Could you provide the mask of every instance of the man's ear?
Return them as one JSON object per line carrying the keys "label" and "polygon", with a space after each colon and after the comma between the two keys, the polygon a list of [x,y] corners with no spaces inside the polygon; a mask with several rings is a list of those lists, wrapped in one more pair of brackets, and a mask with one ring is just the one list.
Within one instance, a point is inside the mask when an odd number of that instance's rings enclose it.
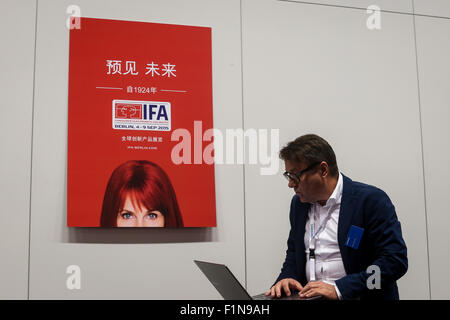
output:
{"label": "man's ear", "polygon": [[329,169],[328,164],[324,161],[323,160],[320,164],[321,176],[324,178],[328,176],[329,174]]}

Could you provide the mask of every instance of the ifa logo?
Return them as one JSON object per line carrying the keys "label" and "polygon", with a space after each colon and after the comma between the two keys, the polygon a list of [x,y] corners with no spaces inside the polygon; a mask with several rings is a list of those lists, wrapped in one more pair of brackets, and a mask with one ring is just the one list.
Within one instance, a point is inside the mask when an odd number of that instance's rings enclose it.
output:
{"label": "ifa logo", "polygon": [[161,131],[171,131],[171,106],[170,102],[147,101],[113,100],[113,129],[132,130]]}

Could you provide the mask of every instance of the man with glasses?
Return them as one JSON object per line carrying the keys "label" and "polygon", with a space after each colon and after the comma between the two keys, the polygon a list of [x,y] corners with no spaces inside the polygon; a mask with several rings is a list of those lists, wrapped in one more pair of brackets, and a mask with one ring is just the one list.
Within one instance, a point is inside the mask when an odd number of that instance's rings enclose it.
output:
{"label": "man with glasses", "polygon": [[284,176],[288,181],[288,186],[293,189],[296,195],[292,198],[290,209],[290,220],[291,228],[287,244],[286,258],[279,276],[267,294],[277,298],[283,294],[290,295],[297,291],[301,298],[310,298],[320,296],[326,299],[399,299],[398,289],[396,281],[406,273],[408,266],[406,245],[402,237],[401,227],[393,205],[385,192],[373,186],[354,181],[339,172],[334,151],[324,139],[316,135],[308,134],[289,142],[280,152],[280,158],[286,163]]}

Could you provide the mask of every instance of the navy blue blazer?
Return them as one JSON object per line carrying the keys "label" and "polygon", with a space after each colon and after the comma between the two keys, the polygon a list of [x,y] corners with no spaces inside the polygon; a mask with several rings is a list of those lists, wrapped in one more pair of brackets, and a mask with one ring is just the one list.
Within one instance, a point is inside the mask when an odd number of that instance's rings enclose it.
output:
{"label": "navy blue blazer", "polygon": [[[338,242],[345,270],[347,275],[335,282],[341,294],[344,299],[385,299],[396,300],[400,298],[396,281],[406,273],[408,266],[406,245],[402,237],[401,227],[396,214],[394,206],[385,192],[373,186],[354,181],[343,175],[343,190],[338,225]],[[306,264],[306,257],[304,241],[305,226],[308,216],[309,203],[302,203],[297,195],[292,198],[290,210],[290,220],[291,228],[287,244],[286,257],[279,276],[275,283],[284,278],[294,278],[304,286],[307,282],[305,270]],[[357,250],[345,245],[348,233],[352,225],[365,229]],[[377,265],[381,272],[381,289],[375,289],[369,290],[367,286],[367,279],[374,273],[366,273],[367,268],[371,265]]]}

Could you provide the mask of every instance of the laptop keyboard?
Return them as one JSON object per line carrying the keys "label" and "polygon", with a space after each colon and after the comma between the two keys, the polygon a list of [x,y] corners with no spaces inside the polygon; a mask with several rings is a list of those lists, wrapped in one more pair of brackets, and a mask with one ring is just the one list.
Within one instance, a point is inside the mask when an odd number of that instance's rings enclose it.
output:
{"label": "laptop keyboard", "polygon": [[252,297],[253,300],[272,300],[272,297],[270,295],[268,296],[265,295],[265,293],[263,293]]}

